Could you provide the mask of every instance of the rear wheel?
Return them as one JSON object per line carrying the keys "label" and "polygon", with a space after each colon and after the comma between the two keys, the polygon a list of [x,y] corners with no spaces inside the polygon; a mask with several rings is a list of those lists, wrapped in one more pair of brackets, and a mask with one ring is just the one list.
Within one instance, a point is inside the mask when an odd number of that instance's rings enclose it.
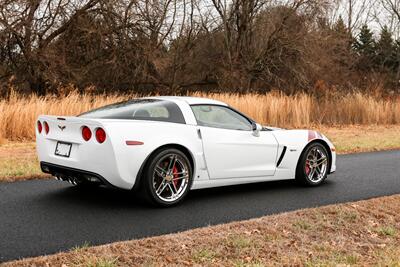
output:
{"label": "rear wheel", "polygon": [[302,184],[310,186],[316,186],[322,183],[327,177],[330,158],[326,149],[322,144],[318,143],[313,143],[305,149],[301,156],[297,166],[296,173],[296,180]]}
{"label": "rear wheel", "polygon": [[146,199],[148,200],[153,204],[166,207],[174,205],[180,202],[187,194],[190,188],[192,180],[192,169],[189,161],[186,155],[179,150],[170,148],[168,148],[160,151],[150,158],[146,167],[143,179],[142,180],[143,189]]}

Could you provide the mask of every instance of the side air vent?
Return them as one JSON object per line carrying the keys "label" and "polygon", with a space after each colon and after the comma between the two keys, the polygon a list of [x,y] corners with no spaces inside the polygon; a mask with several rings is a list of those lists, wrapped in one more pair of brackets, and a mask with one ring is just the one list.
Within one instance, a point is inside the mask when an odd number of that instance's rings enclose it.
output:
{"label": "side air vent", "polygon": [[285,145],[284,147],[277,163],[277,166],[278,168],[281,163],[285,155],[287,148]]}

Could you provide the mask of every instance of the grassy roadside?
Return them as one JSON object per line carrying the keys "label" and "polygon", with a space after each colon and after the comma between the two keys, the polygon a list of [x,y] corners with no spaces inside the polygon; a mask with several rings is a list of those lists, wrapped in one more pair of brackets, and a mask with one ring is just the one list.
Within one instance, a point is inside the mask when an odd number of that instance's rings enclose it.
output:
{"label": "grassy roadside", "polygon": [[5,181],[26,180],[30,179],[45,178],[49,176],[42,174],[38,162],[35,149],[35,143],[31,142],[21,143],[23,142],[18,143],[14,142],[10,143],[6,142],[0,145],[0,181]]}
{"label": "grassy roadside", "polygon": [[[378,126],[353,126],[331,127],[316,127],[316,129],[322,132],[332,140],[340,154],[347,153],[372,151],[394,149],[400,149],[400,125],[396,125],[384,126],[380,125]],[[41,173],[35,151],[35,143],[31,142],[23,143],[9,142],[4,142],[0,147],[0,181],[11,181],[31,179],[42,178],[47,178],[48,176]]]}
{"label": "grassy roadside", "polygon": [[75,248],[68,252],[47,256],[6,263],[6,267],[21,266],[159,266],[175,265],[180,266],[351,266],[400,266],[400,195],[351,203],[334,205],[323,207],[303,210],[238,222],[192,230],[180,233],[137,240],[121,242],[95,247],[84,246]]}
{"label": "grassy roadside", "polygon": [[400,125],[378,126],[374,125],[355,126],[318,127],[318,130],[323,133],[334,143],[339,154],[385,150],[396,149],[400,149]]}

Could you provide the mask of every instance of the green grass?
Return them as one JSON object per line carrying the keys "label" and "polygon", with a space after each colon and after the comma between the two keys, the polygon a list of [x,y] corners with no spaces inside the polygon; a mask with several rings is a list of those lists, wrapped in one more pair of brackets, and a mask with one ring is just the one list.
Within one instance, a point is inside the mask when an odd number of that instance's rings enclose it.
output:
{"label": "green grass", "polygon": [[294,226],[302,230],[309,230],[311,228],[311,224],[304,220],[299,220],[295,222],[294,222],[293,226]]}
{"label": "green grass", "polygon": [[382,126],[366,126],[361,126],[331,127],[323,127],[320,131],[326,135],[334,144],[338,153],[346,153],[359,152],[374,151],[392,149],[400,149],[400,125]]}
{"label": "green grass", "polygon": [[89,246],[90,248],[90,242],[85,241],[83,244],[79,245],[77,245],[71,248],[70,251],[73,252],[79,252],[88,248]]}
{"label": "green grass", "polygon": [[116,265],[117,259],[105,259],[101,258],[93,261],[90,261],[85,264],[86,267],[114,267],[118,265]]}
{"label": "green grass", "polygon": [[379,227],[377,231],[378,233],[379,234],[383,236],[393,237],[396,236],[397,231],[395,230],[397,229],[391,226],[382,226],[384,227]]}
{"label": "green grass", "polygon": [[250,247],[255,244],[252,244],[252,240],[249,238],[245,237],[241,235],[235,235],[228,238],[228,244],[232,246],[237,249],[242,249]]}
{"label": "green grass", "polygon": [[195,262],[209,262],[213,260],[216,257],[216,253],[213,251],[206,248],[205,249],[201,249],[196,251],[192,254],[192,257]]}
{"label": "green grass", "polygon": [[234,266],[239,267],[262,267],[266,266],[266,265],[260,262],[254,261],[256,262],[246,262],[242,260],[236,260],[238,261],[234,262]]}
{"label": "green grass", "polygon": [[344,140],[341,142],[335,142],[338,144],[336,148],[339,152],[356,151],[365,151],[376,150],[374,151],[400,147],[400,133],[398,136],[388,137],[388,139],[372,138],[368,136],[364,137],[359,137],[356,139]]}
{"label": "green grass", "polygon": [[39,164],[36,158],[18,158],[16,159],[12,158],[10,159],[4,159],[0,160],[0,180],[7,180],[11,178],[25,177],[30,176],[38,176],[43,174],[40,169]]}

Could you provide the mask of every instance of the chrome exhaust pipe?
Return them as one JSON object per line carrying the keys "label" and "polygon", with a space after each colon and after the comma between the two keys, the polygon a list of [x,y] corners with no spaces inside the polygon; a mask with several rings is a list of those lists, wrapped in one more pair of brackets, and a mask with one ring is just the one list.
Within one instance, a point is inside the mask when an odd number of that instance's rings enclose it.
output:
{"label": "chrome exhaust pipe", "polygon": [[76,179],[73,177],[69,177],[68,180],[69,183],[73,185],[77,185]]}

